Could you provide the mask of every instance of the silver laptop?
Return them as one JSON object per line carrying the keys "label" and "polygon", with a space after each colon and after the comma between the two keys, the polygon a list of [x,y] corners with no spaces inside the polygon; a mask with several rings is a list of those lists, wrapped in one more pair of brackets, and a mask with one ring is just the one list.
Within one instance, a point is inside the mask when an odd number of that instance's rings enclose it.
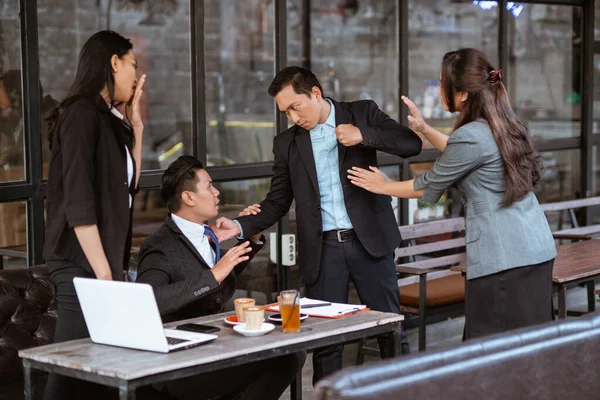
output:
{"label": "silver laptop", "polygon": [[147,284],[122,282],[81,278],[74,278],[73,282],[79,299],[91,340],[96,343],[164,353],[196,346],[217,339],[217,335],[198,333],[178,330],[164,329],[152,287]]}

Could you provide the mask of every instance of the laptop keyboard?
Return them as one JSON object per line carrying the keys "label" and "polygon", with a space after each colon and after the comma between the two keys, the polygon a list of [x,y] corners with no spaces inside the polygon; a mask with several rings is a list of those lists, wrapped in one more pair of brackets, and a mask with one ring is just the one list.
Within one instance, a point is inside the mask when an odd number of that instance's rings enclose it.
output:
{"label": "laptop keyboard", "polygon": [[168,346],[169,345],[174,345],[186,342],[188,342],[191,340],[175,338],[171,337],[167,337]]}

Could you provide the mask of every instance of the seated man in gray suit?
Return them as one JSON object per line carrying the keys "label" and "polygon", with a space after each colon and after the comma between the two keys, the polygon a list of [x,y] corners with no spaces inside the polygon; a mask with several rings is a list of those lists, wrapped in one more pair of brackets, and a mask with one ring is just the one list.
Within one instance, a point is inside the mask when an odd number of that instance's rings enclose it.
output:
{"label": "seated man in gray suit", "polygon": [[[200,161],[190,156],[182,156],[170,165],[162,177],[161,194],[171,213],[159,230],[145,241],[141,248],[137,282],[148,283],[153,287],[160,312],[165,322],[197,317],[221,312],[225,303],[234,295],[236,279],[264,243],[264,237],[259,233],[249,241],[241,242],[224,254],[220,252],[219,243],[206,222],[218,215],[219,191],[213,187],[211,179]],[[155,387],[162,393],[176,399],[209,399],[225,396],[237,396],[241,399],[278,399],[304,364],[305,354],[290,355],[178,380]]]}

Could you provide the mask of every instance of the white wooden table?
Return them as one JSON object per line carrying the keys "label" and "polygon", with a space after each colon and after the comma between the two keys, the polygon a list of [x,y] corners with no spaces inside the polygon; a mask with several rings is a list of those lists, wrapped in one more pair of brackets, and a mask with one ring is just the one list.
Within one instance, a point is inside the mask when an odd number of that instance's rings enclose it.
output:
{"label": "white wooden table", "polygon": [[[219,326],[218,339],[205,345],[167,354],[156,353],[96,344],[89,339],[83,339],[18,351],[23,360],[26,400],[32,400],[31,371],[35,369],[63,375],[118,388],[121,400],[134,400],[137,387],[183,378],[230,367],[330,345],[349,342],[389,332],[394,334],[395,355],[400,355],[400,322],[404,319],[402,315],[372,311],[367,311],[339,319],[327,319],[310,317],[302,323],[302,330],[297,333],[283,333],[280,326],[270,333],[259,337],[242,337],[222,320],[233,313],[219,314],[185,321]],[[292,398],[301,399],[301,385],[296,384],[292,386]],[[184,321],[165,325],[172,328]]]}

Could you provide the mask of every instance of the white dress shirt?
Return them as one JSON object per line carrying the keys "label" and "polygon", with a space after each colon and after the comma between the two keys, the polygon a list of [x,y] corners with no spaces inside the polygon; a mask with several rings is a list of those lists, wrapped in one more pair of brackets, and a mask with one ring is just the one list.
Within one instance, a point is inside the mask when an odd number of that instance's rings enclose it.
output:
{"label": "white dress shirt", "polygon": [[170,214],[173,221],[181,231],[194,246],[210,268],[214,268],[215,252],[212,247],[208,238],[204,233],[204,225],[189,221],[174,214]]}
{"label": "white dress shirt", "polygon": [[[131,188],[133,177],[133,171],[134,171],[132,155],[126,145],[125,147],[126,148],[127,166],[127,170],[128,184]],[[110,109],[112,113],[123,121],[124,117],[116,108],[112,107]],[[129,206],[131,209],[132,205],[132,197],[130,193],[129,195]]]}

